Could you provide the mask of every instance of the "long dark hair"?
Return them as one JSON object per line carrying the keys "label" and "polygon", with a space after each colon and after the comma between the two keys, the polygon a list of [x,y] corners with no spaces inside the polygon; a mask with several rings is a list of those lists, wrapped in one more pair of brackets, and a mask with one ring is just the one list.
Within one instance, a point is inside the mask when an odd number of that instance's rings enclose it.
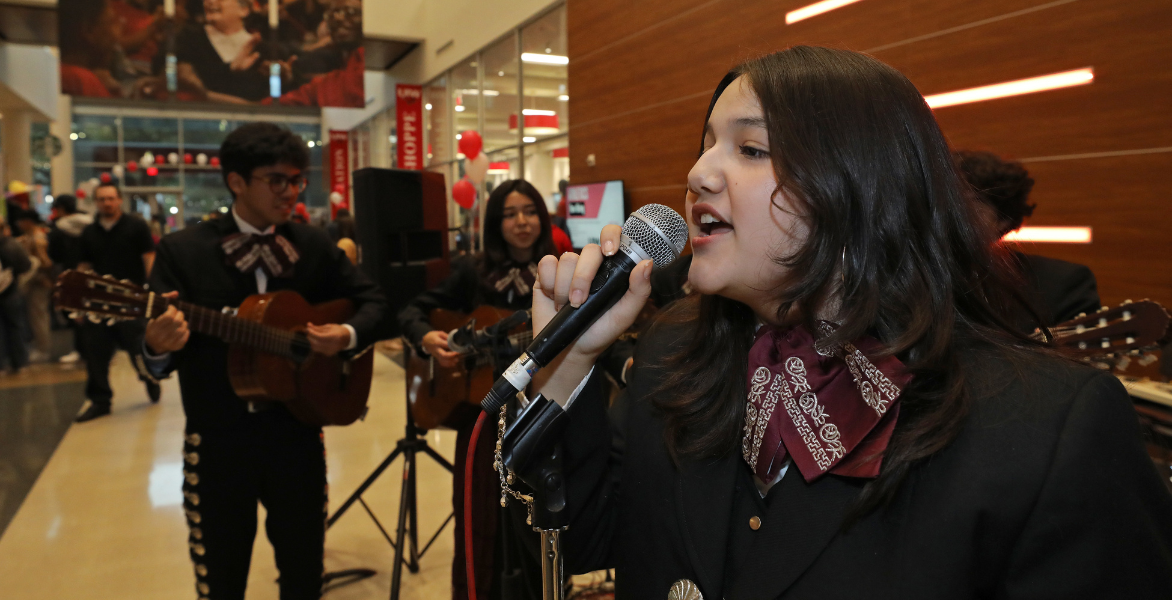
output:
{"label": "long dark hair", "polygon": [[528,197],[533,203],[540,220],[540,232],[532,248],[532,261],[537,262],[547,254],[556,254],[556,249],[553,243],[550,216],[543,197],[531,183],[523,179],[505,180],[492,190],[486,206],[483,232],[485,249],[480,265],[481,273],[490,273],[511,260],[507,243],[502,235],[502,226],[506,201],[509,195],[516,192]]}
{"label": "long dark hair", "polygon": [[[913,464],[943,449],[959,433],[971,402],[961,351],[979,346],[1011,352],[1030,343],[1002,318],[1009,301],[1004,291],[1003,260],[990,245],[992,237],[970,203],[931,110],[909,80],[894,69],[866,55],[842,50],[800,46],[744,62],[725,77],[712,99],[708,114],[725,87],[743,75],[762,106],[778,188],[772,201],[777,205],[783,193],[793,204],[780,208],[797,213],[808,225],[809,236],[792,255],[774,257],[790,273],[779,294],[779,317],[795,313],[812,332],[819,308],[839,293],[838,331],[822,343],[829,345],[871,334],[885,345],[884,354],[897,355],[916,378],[903,393],[897,431],[884,455],[881,476],[865,487],[857,510],[864,513],[890,500]],[[721,297],[706,295],[672,308],[665,318],[690,322],[694,334],[669,361],[672,376],[654,402],[665,413],[667,444],[673,456],[708,457],[724,455],[739,448],[744,411],[746,362],[757,318],[747,305]]]}

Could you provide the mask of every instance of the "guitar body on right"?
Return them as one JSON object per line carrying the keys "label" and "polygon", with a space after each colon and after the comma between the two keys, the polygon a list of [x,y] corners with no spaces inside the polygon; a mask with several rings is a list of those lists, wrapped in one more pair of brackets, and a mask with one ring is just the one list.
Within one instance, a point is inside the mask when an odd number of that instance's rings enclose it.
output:
{"label": "guitar body on right", "polygon": [[[430,357],[423,357],[408,349],[405,367],[407,397],[415,424],[424,429],[443,428],[456,429],[470,416],[474,419],[480,408],[480,401],[491,389],[495,381],[492,358],[487,351],[466,355],[455,368],[445,368]],[[447,332],[464,326],[474,319],[476,330],[495,324],[516,311],[486,306],[479,307],[470,314],[440,309],[433,310],[429,316],[434,329]],[[519,335],[525,333],[526,327],[520,327],[508,333]]]}

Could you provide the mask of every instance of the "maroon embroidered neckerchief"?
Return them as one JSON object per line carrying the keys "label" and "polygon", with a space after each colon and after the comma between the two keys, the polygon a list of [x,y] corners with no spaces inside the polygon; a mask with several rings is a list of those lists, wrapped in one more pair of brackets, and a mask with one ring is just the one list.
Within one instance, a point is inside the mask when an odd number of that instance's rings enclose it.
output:
{"label": "maroon embroidered neckerchief", "polygon": [[234,233],[223,238],[221,245],[226,257],[226,262],[244,273],[250,273],[259,268],[265,272],[266,276],[272,278],[292,275],[293,265],[300,259],[299,254],[291,242],[281,234]]}
{"label": "maroon embroidered neckerchief", "polygon": [[[912,378],[898,359],[889,356],[873,363],[865,354],[880,350],[880,342],[867,336],[838,347],[821,350],[815,348],[816,338],[802,326],[783,329],[769,326],[761,328],[749,354],[748,391],[742,449],[743,457],[763,482],[775,482],[788,456],[808,483],[828,472],[843,476],[874,478],[878,476],[884,451],[892,435],[899,411],[898,398]],[[823,334],[834,331],[831,324],[822,321]]]}

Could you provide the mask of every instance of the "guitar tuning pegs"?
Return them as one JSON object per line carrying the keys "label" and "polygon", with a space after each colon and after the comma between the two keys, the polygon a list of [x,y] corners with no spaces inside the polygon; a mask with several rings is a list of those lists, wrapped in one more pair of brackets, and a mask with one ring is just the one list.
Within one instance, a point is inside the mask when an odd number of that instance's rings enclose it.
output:
{"label": "guitar tuning pegs", "polygon": [[96,324],[100,324],[102,319],[99,315],[95,314],[88,314],[87,317],[90,322]]}
{"label": "guitar tuning pegs", "polygon": [[1109,307],[1107,306],[1102,306],[1098,312],[1103,312],[1109,310]]}
{"label": "guitar tuning pegs", "polygon": [[67,316],[71,319],[76,319],[82,315],[77,311],[69,311]]}
{"label": "guitar tuning pegs", "polygon": [[130,280],[126,279],[122,279],[118,282],[128,285],[133,285],[133,284]]}
{"label": "guitar tuning pegs", "polygon": [[109,326],[112,326],[119,322],[119,319],[112,317],[111,317],[107,320],[106,324]]}
{"label": "guitar tuning pegs", "polygon": [[1134,302],[1130,299],[1126,299],[1123,303],[1124,305],[1131,304]]}
{"label": "guitar tuning pegs", "polygon": [[102,278],[111,281],[115,281],[115,279],[112,275],[108,274],[104,275],[103,274]]}

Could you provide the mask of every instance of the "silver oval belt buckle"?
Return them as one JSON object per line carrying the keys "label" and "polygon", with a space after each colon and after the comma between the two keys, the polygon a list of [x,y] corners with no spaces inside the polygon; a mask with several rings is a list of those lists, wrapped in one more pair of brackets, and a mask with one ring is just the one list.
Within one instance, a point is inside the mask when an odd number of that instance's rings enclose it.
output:
{"label": "silver oval belt buckle", "polygon": [[668,600],[703,600],[703,596],[698,587],[694,582],[686,579],[681,579],[673,584],[669,591]]}

